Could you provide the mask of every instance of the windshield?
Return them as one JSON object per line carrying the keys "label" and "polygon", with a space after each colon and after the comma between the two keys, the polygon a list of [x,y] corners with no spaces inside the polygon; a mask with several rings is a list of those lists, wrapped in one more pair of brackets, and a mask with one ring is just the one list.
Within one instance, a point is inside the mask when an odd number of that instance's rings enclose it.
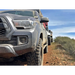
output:
{"label": "windshield", "polygon": [[33,12],[31,11],[6,11],[1,13],[8,13],[20,15],[25,16],[29,16],[33,17]]}

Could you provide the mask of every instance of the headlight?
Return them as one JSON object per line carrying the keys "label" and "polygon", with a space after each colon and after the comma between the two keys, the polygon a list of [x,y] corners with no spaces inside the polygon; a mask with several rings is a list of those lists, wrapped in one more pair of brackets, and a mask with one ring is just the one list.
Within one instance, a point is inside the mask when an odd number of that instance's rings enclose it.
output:
{"label": "headlight", "polygon": [[18,36],[18,42],[19,46],[21,44],[27,44],[28,42],[28,36]]}
{"label": "headlight", "polygon": [[15,26],[16,27],[20,27],[29,28],[33,28],[34,26],[34,22],[30,20],[13,20],[13,22]]}

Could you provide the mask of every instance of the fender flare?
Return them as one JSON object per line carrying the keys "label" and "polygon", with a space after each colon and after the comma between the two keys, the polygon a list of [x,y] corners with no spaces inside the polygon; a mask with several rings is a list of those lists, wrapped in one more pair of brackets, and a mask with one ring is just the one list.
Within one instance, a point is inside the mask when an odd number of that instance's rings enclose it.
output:
{"label": "fender flare", "polygon": [[41,38],[43,41],[43,34],[44,33],[40,32],[38,38],[37,36],[36,46],[37,46],[39,42],[39,38]]}

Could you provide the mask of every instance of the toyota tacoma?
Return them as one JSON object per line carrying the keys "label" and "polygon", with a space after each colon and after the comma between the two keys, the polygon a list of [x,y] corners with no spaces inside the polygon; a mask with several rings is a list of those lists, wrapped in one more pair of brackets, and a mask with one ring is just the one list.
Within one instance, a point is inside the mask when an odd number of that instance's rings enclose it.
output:
{"label": "toyota tacoma", "polygon": [[[42,65],[43,63],[43,53],[47,53],[48,51],[48,47],[47,49],[48,45],[47,34],[45,28],[44,28],[42,23],[45,22],[46,17],[45,19],[45,17],[40,18],[38,13],[37,11],[21,10],[11,10],[9,11],[4,11],[0,13],[0,58],[15,58],[19,56],[23,55],[23,59],[25,57],[27,60],[27,65]],[[46,21],[47,22],[47,19]]]}

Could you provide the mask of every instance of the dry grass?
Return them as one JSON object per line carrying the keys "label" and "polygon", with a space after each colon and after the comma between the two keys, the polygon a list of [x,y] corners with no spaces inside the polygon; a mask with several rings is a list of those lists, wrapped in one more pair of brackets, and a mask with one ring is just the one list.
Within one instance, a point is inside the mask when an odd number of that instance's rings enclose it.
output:
{"label": "dry grass", "polygon": [[[65,52],[65,50],[53,50],[53,55],[54,55],[61,60],[59,62],[58,65],[69,65],[73,63],[72,60],[75,60],[72,56],[70,56],[68,53]],[[71,63],[72,62],[72,63]],[[60,64],[61,63],[61,64]]]}

